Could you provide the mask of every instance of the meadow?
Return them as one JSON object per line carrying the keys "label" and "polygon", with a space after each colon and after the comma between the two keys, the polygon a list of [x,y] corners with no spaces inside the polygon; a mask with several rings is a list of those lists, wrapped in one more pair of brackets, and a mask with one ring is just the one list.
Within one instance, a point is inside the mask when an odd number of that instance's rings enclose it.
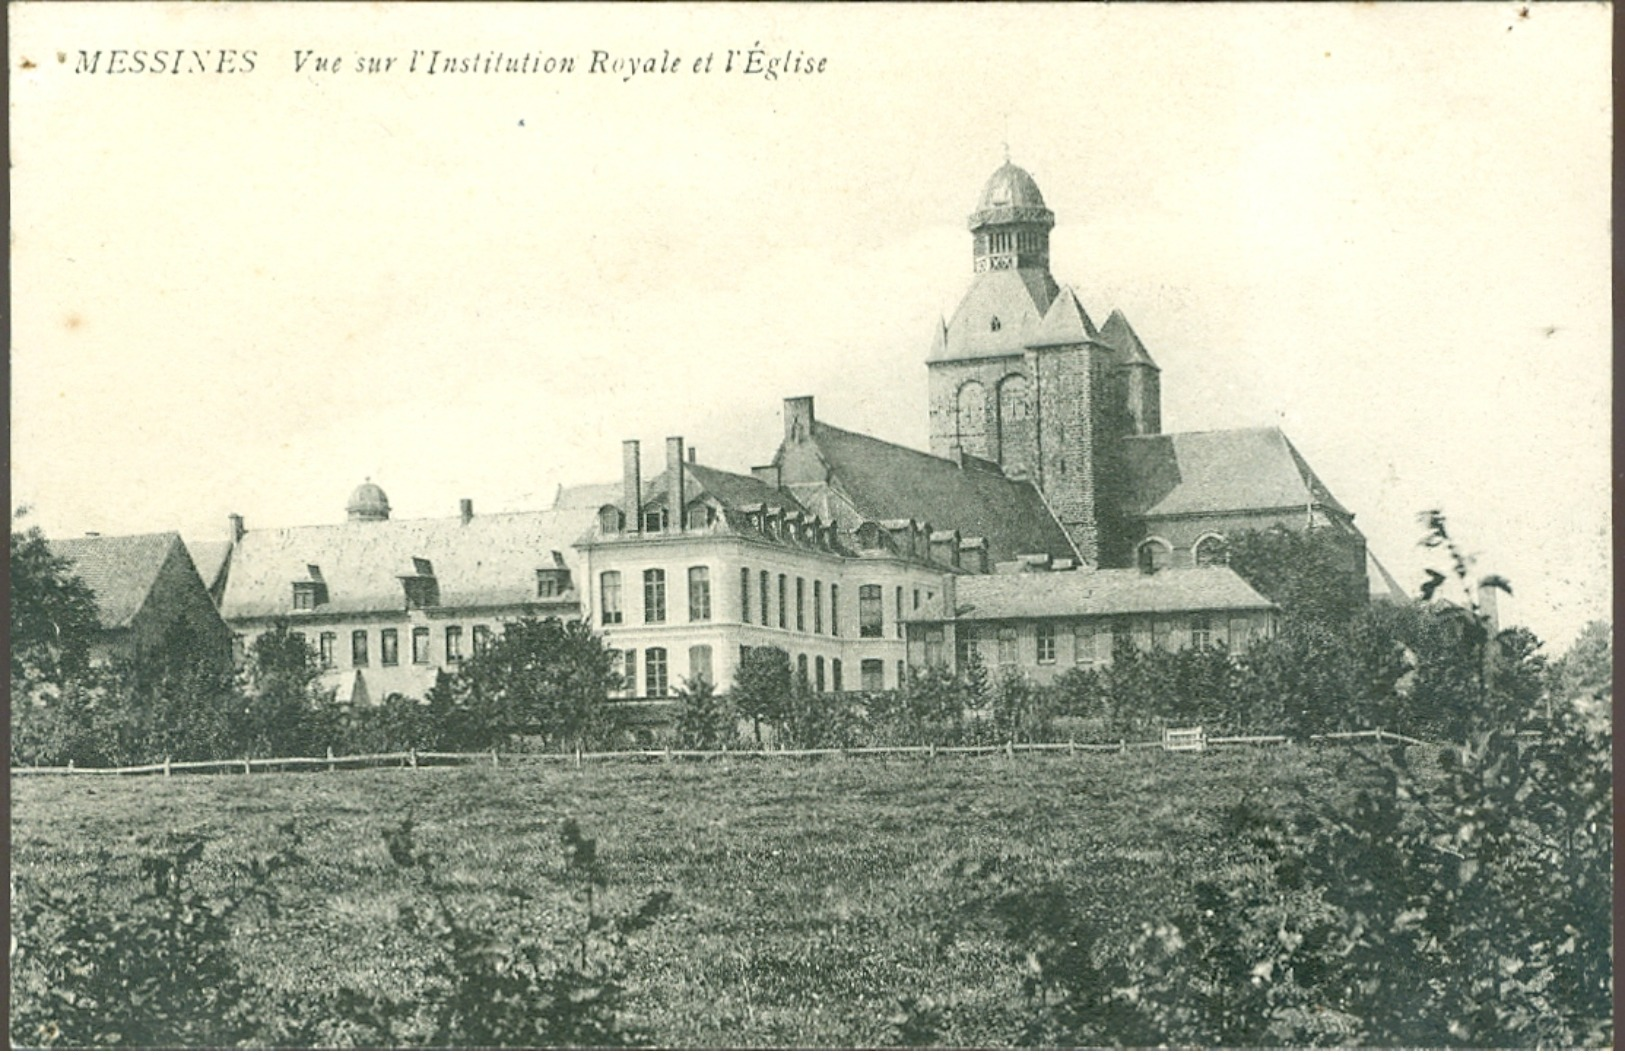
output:
{"label": "meadow", "polygon": [[422,898],[410,875],[392,863],[380,833],[410,816],[420,848],[437,854],[460,911],[531,933],[568,927],[558,827],[568,817],[597,842],[609,899],[630,906],[652,890],[671,892],[670,914],[628,945],[626,1011],[661,1048],[860,1047],[896,1043],[890,1022],[904,999],[928,998],[943,1009],[943,1038],[957,1047],[1008,1046],[1021,1027],[1022,955],[978,903],[978,878],[990,868],[1032,883],[1064,882],[1083,915],[1122,940],[1188,906],[1194,882],[1245,866],[1245,851],[1223,835],[1222,816],[1246,796],[1309,805],[1347,794],[1349,750],[1275,747],[1174,755],[1157,752],[1069,757],[772,760],[441,768],[142,778],[30,778],[12,782],[12,874],[57,891],[92,891],[109,903],[135,895],[139,858],[154,838],[174,833],[208,838],[197,880],[204,888],[228,889],[242,861],[286,841],[277,828],[291,820],[301,834],[304,863],[284,875],[278,916],[247,919],[233,941],[262,985],[292,992],[340,985],[406,996],[420,981],[421,952],[397,918]]}

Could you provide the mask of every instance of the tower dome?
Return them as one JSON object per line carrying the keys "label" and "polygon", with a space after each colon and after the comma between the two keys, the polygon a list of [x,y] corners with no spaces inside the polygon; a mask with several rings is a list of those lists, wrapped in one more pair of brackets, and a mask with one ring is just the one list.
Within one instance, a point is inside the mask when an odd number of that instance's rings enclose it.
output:
{"label": "tower dome", "polygon": [[1030,173],[1007,160],[985,183],[975,211],[969,216],[968,225],[974,236],[974,268],[976,272],[1035,268],[1047,271],[1049,263],[1049,231],[1054,227],[1054,213],[1046,207],[1042,194]]}
{"label": "tower dome", "polygon": [[368,478],[353,491],[346,506],[349,521],[379,521],[388,520],[390,515],[390,506],[387,496],[381,487],[375,484]]}

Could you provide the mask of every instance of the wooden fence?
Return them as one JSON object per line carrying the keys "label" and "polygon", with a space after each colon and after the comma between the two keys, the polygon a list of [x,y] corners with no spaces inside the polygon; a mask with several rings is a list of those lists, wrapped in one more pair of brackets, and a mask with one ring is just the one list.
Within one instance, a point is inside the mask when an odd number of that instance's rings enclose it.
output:
{"label": "wooden fence", "polygon": [[[1003,756],[1013,759],[1017,753],[1093,754],[1144,750],[1185,751],[1196,741],[1203,747],[1257,747],[1289,744],[1294,739],[1285,735],[1205,736],[1198,730],[1167,730],[1161,739],[1091,743],[1017,743],[947,746],[931,745],[793,749],[763,748],[702,750],[659,748],[614,751],[559,753],[515,752],[430,752],[408,751],[354,755],[296,756],[260,759],[248,758],[184,762],[173,761],[121,767],[35,766],[12,767],[11,777],[84,775],[121,776],[190,773],[248,773],[277,771],[358,769],[391,766],[410,768],[469,764],[512,765],[564,764],[580,767],[589,762],[694,760],[898,756]],[[1320,734],[1307,738],[1310,744],[1346,743],[1364,740],[1428,747],[1438,745],[1381,729],[1356,732]]]}

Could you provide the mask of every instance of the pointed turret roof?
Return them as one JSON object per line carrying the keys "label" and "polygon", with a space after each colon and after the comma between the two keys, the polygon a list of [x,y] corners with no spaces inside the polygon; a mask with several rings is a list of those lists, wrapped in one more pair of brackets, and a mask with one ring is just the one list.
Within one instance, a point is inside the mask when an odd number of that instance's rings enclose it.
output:
{"label": "pointed turret roof", "polygon": [[1156,365],[1121,311],[1114,308],[1100,332],[1100,338],[1122,354],[1122,365],[1148,365],[1156,369]]}
{"label": "pointed turret roof", "polygon": [[1094,339],[1098,332],[1072,287],[1066,286],[1061,288],[1030,341],[1032,346],[1075,344]]}

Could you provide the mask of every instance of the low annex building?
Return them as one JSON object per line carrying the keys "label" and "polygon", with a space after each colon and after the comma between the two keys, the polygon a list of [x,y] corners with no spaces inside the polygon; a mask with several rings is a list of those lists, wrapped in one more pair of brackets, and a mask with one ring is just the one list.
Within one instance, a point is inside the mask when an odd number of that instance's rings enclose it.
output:
{"label": "low annex building", "polygon": [[231,517],[232,536],[220,611],[231,628],[246,641],[284,620],[310,644],[340,702],[379,702],[393,693],[422,700],[439,676],[485,646],[506,620],[527,616],[575,617],[579,610],[571,545],[586,528],[592,513],[569,509],[476,516],[468,499],[454,517],[392,520],[384,490],[369,481],[352,493],[344,523],[300,527],[247,530],[239,516]]}
{"label": "low annex building", "polygon": [[228,667],[232,659],[232,633],[220,615],[178,532],[125,536],[91,536],[47,541],[51,553],[67,561],[70,569],[95,595],[100,630],[91,645],[91,661],[104,663],[118,658],[129,658],[165,647],[168,634],[179,625],[189,632],[193,645]]}
{"label": "low annex building", "polygon": [[1139,651],[1224,647],[1236,652],[1275,631],[1276,608],[1228,567],[1216,566],[1165,570],[1152,575],[1138,570],[1048,571],[1036,557],[1028,570],[950,580],[940,600],[924,608],[908,625],[909,662],[914,666],[942,666],[962,672],[973,651],[994,676],[1019,674],[1046,685],[1067,669],[1109,666],[1118,640],[1130,640]]}

